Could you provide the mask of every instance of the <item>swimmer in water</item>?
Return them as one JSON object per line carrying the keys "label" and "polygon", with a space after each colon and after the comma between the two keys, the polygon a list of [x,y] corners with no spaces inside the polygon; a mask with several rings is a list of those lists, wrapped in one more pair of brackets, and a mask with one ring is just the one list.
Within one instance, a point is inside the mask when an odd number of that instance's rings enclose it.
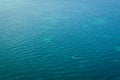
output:
{"label": "swimmer in water", "polygon": [[73,61],[74,60],[79,59],[78,57],[72,56]]}

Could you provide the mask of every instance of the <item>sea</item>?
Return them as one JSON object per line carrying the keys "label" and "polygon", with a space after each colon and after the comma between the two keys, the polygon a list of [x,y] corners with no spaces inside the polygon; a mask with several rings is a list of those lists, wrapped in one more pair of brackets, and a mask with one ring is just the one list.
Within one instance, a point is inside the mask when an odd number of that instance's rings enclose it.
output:
{"label": "sea", "polygon": [[0,80],[120,80],[120,0],[0,0]]}

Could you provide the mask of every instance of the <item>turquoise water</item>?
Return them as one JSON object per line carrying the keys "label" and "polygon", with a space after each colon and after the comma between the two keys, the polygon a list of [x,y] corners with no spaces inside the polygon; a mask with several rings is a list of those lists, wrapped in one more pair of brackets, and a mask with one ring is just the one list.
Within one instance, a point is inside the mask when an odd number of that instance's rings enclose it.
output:
{"label": "turquoise water", "polygon": [[120,80],[120,0],[0,0],[0,80]]}

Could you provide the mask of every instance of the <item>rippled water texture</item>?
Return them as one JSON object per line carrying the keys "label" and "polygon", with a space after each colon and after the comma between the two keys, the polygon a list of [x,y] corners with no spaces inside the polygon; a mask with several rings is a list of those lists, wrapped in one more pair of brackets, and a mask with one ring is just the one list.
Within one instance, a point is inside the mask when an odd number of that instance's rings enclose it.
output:
{"label": "rippled water texture", "polygon": [[120,0],[0,0],[0,80],[120,80]]}

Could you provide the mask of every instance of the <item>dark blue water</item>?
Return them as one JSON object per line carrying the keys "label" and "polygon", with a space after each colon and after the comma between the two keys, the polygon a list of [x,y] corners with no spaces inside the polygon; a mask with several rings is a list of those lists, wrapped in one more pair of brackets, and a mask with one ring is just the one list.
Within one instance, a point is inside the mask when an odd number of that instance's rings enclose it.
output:
{"label": "dark blue water", "polygon": [[120,80],[120,0],[0,0],[0,80]]}

